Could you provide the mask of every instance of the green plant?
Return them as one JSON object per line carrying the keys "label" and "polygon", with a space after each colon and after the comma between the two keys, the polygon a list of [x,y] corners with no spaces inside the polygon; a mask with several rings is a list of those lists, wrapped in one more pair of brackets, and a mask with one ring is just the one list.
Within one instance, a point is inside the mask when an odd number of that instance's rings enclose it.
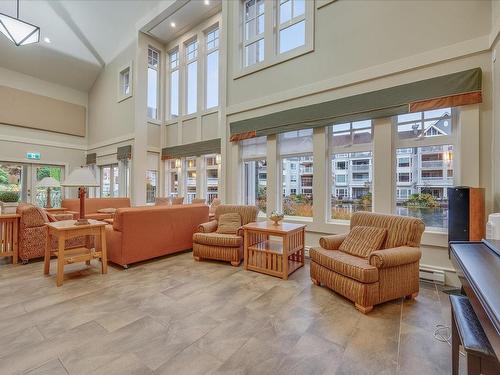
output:
{"label": "green plant", "polygon": [[0,193],[0,201],[7,203],[11,203],[18,202],[20,196],[19,192],[15,191],[3,191],[1,192]]}
{"label": "green plant", "polygon": [[417,194],[412,194],[408,200],[404,202],[404,206],[409,207],[417,207],[434,208],[439,206],[438,202],[436,201],[435,197],[430,194],[426,193],[415,193]]}

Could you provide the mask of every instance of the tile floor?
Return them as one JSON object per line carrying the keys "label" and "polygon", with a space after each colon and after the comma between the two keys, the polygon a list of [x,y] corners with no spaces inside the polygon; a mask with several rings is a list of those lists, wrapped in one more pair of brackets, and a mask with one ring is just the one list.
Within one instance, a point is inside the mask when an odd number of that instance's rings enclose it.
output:
{"label": "tile floor", "polygon": [[310,282],[308,265],[294,273],[288,281],[248,271],[222,263],[193,261],[191,253],[182,253],[137,265],[126,270],[110,266],[108,275],[100,275],[97,267],[86,268],[85,264],[72,266],[63,286],[56,289],[53,263],[50,278],[43,275],[41,261],[22,266],[0,265],[0,374],[176,374],[449,374],[451,370],[451,351],[449,345],[433,339],[436,324],[449,324],[450,316],[447,295],[434,285],[422,283],[419,297],[415,302],[398,300],[380,305],[367,315],[357,312],[352,303],[324,288],[315,286]]}

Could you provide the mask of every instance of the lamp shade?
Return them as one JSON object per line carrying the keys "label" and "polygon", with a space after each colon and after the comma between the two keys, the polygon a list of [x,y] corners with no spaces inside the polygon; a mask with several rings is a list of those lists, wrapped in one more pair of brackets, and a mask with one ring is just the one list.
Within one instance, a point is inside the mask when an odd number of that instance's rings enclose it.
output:
{"label": "lamp shade", "polygon": [[99,185],[95,177],[91,171],[88,167],[81,167],[72,171],[66,180],[64,180],[62,184],[61,182],[61,186],[70,187],[98,187]]}
{"label": "lamp shade", "polygon": [[40,34],[40,28],[36,26],[4,14],[0,14],[0,32],[3,34],[17,46],[25,45],[39,42]]}
{"label": "lamp shade", "polygon": [[43,187],[57,188],[61,186],[60,182],[55,179],[56,178],[50,177],[45,177],[37,183],[37,187],[40,187],[45,188]]}

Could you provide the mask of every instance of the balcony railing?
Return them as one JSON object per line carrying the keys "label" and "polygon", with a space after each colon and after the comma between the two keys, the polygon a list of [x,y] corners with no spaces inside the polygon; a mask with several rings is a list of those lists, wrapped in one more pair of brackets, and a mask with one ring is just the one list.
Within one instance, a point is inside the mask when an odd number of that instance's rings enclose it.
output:
{"label": "balcony railing", "polygon": [[355,172],[369,172],[370,168],[370,165],[352,165],[351,168],[352,171]]}
{"label": "balcony railing", "polygon": [[422,168],[436,168],[441,169],[445,166],[445,162],[441,160],[437,160],[435,161],[422,161],[421,164]]}

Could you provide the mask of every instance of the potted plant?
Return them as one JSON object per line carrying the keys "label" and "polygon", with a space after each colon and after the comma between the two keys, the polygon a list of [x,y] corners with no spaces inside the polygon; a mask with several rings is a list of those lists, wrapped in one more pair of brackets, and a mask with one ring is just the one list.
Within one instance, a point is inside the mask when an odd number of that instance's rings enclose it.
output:
{"label": "potted plant", "polygon": [[0,201],[1,213],[4,214],[11,214],[16,213],[16,210],[18,203],[20,195],[18,191],[0,191]]}

